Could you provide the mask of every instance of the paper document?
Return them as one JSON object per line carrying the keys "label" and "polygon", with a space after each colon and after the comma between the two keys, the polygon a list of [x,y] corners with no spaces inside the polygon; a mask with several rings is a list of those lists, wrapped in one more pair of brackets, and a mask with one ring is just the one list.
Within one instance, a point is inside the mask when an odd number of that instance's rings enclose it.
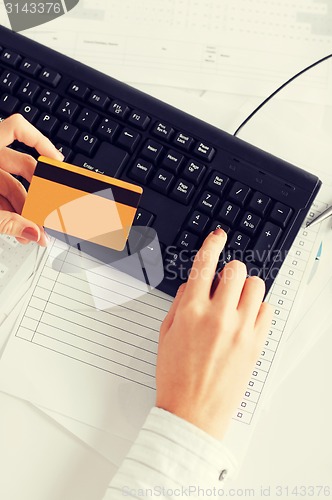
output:
{"label": "paper document", "polygon": [[[25,35],[123,81],[134,83],[147,83],[251,95],[267,95],[299,70],[330,52],[332,37],[330,29],[331,19],[328,0],[311,1],[301,0],[291,3],[287,0],[280,0],[269,3],[262,0],[223,0],[180,1],[143,0],[139,2],[132,0],[81,0],[75,8],[64,16],[37,28],[25,31]],[[315,82],[315,98],[319,99],[331,75],[325,75]]]}

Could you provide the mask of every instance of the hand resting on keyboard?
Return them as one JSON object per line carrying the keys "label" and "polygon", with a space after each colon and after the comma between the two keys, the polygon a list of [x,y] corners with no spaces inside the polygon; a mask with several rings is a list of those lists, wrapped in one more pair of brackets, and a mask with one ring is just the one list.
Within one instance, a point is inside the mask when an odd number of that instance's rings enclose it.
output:
{"label": "hand resting on keyboard", "polygon": [[63,156],[47,138],[27,121],[22,115],[15,114],[0,123],[0,233],[16,237],[19,242],[24,244],[33,241],[37,242],[42,246],[46,246],[47,242],[45,232],[42,228],[20,216],[26,196],[26,191],[22,184],[10,174],[20,175],[29,182],[33,174],[36,164],[36,160],[31,156],[27,154],[18,152],[7,147],[15,140],[23,143],[28,146],[37,150],[41,155],[45,155],[58,160],[63,160]]}
{"label": "hand resting on keyboard", "polygon": [[180,287],[171,308],[162,325],[160,333],[156,378],[157,386],[157,406],[186,420],[218,439],[222,439],[242,396],[254,365],[260,353],[272,319],[272,309],[268,303],[262,303],[265,291],[264,281],[257,277],[247,277],[246,266],[241,262],[234,260],[228,263],[215,279],[215,271],[219,256],[226,242],[226,233],[221,229],[216,229],[205,240],[195,259],[188,281]]}

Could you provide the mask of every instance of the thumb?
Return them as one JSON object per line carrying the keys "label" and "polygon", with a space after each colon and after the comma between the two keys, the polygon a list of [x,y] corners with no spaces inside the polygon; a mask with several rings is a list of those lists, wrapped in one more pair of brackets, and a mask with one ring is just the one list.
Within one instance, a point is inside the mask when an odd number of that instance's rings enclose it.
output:
{"label": "thumb", "polygon": [[10,236],[16,237],[20,240],[27,242],[29,241],[36,242],[43,244],[44,240],[41,230],[38,225],[28,220],[14,212],[6,211],[0,211],[0,234],[4,234]]}

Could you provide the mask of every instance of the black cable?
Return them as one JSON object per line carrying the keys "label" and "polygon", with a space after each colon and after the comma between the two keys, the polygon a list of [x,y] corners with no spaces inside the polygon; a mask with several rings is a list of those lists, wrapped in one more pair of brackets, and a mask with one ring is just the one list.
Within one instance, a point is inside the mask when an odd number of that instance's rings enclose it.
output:
{"label": "black cable", "polygon": [[239,126],[235,131],[233,135],[236,137],[238,133],[242,128],[268,101],[278,93],[291,82],[304,73],[315,66],[332,57],[332,54],[330,54],[313,63],[307,67],[303,69],[295,75],[290,78],[274,91],[260,104],[253,110],[250,114]]}

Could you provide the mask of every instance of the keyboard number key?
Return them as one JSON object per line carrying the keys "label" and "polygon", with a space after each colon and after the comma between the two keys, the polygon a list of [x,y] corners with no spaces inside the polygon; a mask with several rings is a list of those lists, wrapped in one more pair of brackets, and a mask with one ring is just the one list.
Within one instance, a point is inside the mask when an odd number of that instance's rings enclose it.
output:
{"label": "keyboard number key", "polygon": [[[244,252],[247,248],[249,244],[250,240],[250,238],[246,235],[242,234],[242,233],[238,231],[236,232],[235,232],[229,244],[229,248],[233,250],[238,251]],[[241,255],[236,258],[240,258],[240,260],[244,260],[242,255]]]}
{"label": "keyboard number key", "polygon": [[194,212],[194,213],[190,215],[187,226],[192,231],[199,234],[203,233],[207,226],[210,220],[208,216],[197,211]]}
{"label": "keyboard number key", "polygon": [[195,249],[198,239],[198,237],[188,231],[183,231],[178,239],[176,243],[177,248],[184,250],[190,251]]}
{"label": "keyboard number key", "polygon": [[240,212],[240,207],[230,202],[226,201],[223,205],[219,213],[219,218],[228,225],[231,226],[234,224]]}
{"label": "keyboard number key", "polygon": [[201,197],[197,205],[198,210],[202,211],[210,215],[214,214],[219,203],[219,197],[215,194],[208,191],[205,191]]}
{"label": "keyboard number key", "polygon": [[255,233],[261,221],[261,219],[256,215],[250,212],[246,212],[243,217],[240,223],[240,229],[249,234],[252,235]]}

